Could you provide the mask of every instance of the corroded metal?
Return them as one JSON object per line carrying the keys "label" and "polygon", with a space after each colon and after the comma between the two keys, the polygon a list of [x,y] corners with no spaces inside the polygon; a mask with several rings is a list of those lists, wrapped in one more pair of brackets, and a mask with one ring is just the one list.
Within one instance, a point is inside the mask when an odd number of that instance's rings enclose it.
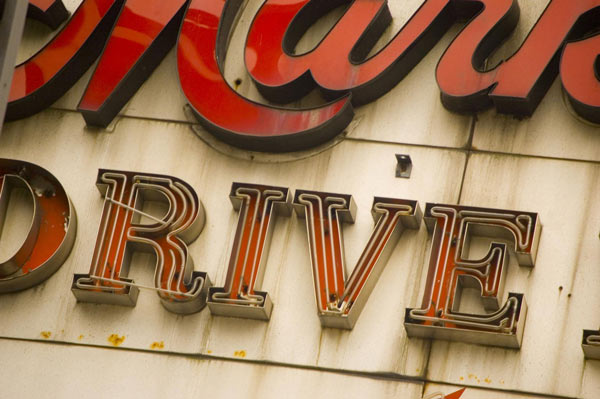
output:
{"label": "corroded metal", "polygon": [[277,214],[287,216],[291,214],[290,194],[288,188],[240,183],[233,183],[230,196],[233,207],[240,212],[225,283],[224,287],[210,287],[208,297],[208,306],[212,314],[268,320],[271,314],[273,304],[267,292],[259,291],[263,278],[273,229],[275,225],[275,218]]}
{"label": "corroded metal", "polygon": [[[422,305],[420,309],[406,309],[405,326],[409,336],[464,341],[496,346],[520,347],[526,315],[526,305],[522,294],[509,293],[507,303],[501,304],[508,257],[508,247],[506,243],[493,242],[484,258],[473,260],[468,259],[471,235],[481,235],[514,240],[516,258],[521,265],[532,267],[535,262],[541,229],[538,215],[534,213],[429,203],[426,207],[425,220],[428,230],[433,233],[433,237],[428,276]],[[479,288],[486,314],[470,314],[460,312],[459,307],[463,288]]]}
{"label": "corroded metal", "polygon": [[[89,274],[75,274],[72,290],[78,301],[135,306],[140,287],[156,290],[165,308],[176,313],[192,313],[201,310],[205,304],[206,289],[211,284],[206,273],[194,271],[193,262],[186,245],[196,239],[204,225],[204,211],[201,203],[191,186],[179,179],[163,175],[105,170],[99,170],[97,185],[105,200],[99,232]],[[136,250],[144,250],[154,252],[157,258],[153,287],[142,286],[127,278],[131,253]],[[161,219],[142,211],[143,202],[148,199],[166,203],[168,211]],[[150,223],[141,223],[141,216],[150,219]]]}
{"label": "corroded metal", "polygon": [[417,201],[377,197],[374,200],[372,210],[373,218],[376,224],[373,232],[351,275],[346,278],[341,221],[354,223],[356,205],[350,195],[298,190],[295,195],[294,203],[295,209],[299,216],[305,218],[311,259],[313,278],[319,318],[323,326],[349,329],[353,328],[390,255],[405,227],[418,230],[421,220],[421,212]]}
{"label": "corroded metal", "polygon": [[28,232],[18,250],[7,259],[0,260],[0,293],[11,292],[29,288],[44,281],[57,271],[69,255],[75,239],[77,222],[75,210],[63,187],[55,177],[46,170],[34,164],[23,161],[0,159],[0,233],[4,222],[12,188],[20,188],[27,191],[33,203],[32,219],[28,223]]}

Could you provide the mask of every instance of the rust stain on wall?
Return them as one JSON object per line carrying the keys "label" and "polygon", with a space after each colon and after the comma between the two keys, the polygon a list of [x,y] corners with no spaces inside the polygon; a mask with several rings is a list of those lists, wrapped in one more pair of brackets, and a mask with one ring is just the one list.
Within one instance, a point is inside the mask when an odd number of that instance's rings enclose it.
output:
{"label": "rust stain on wall", "polygon": [[161,341],[157,342],[153,342],[150,346],[151,349],[164,349],[164,341]]}
{"label": "rust stain on wall", "polygon": [[246,351],[244,350],[238,350],[240,351],[235,351],[234,354],[235,357],[245,358],[246,356]]}
{"label": "rust stain on wall", "polygon": [[111,334],[108,338],[108,342],[110,342],[113,346],[117,347],[123,343],[125,339],[125,336],[120,336],[117,334]]}

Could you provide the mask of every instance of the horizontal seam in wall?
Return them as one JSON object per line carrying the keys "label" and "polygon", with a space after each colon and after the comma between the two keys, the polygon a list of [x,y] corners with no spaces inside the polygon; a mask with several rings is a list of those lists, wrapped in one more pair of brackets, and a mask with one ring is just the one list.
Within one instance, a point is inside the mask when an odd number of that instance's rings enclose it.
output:
{"label": "horizontal seam in wall", "polygon": [[[534,154],[516,153],[459,147],[443,146],[439,146],[428,144],[424,144],[404,142],[397,142],[386,140],[377,140],[365,138],[350,137],[346,136],[344,140],[355,142],[361,142],[373,144],[382,144],[408,146],[441,150],[454,151],[476,155],[476,154],[489,155],[512,156],[524,158],[559,161],[583,163],[595,165],[600,165],[600,160],[594,160],[552,156],[547,156]],[[126,119],[130,119],[148,121],[160,123],[177,123],[188,126],[193,125],[201,126],[199,123],[190,121],[167,119],[152,118],[120,114],[115,118]],[[79,113],[78,111],[65,108],[51,107],[50,109],[57,111],[73,113]]]}
{"label": "horizontal seam in wall", "polygon": [[428,384],[433,384],[446,385],[455,387],[505,393],[520,395],[528,395],[539,398],[566,399],[583,399],[577,397],[565,396],[518,390],[514,390],[491,387],[484,387],[472,385],[462,385],[454,383],[434,380],[419,376],[408,376],[395,373],[375,372],[336,369],[332,368],[287,363],[264,360],[240,359],[201,354],[196,354],[167,351],[160,351],[138,348],[118,347],[62,341],[54,341],[0,336],[0,340],[37,343],[42,344],[75,347],[80,347],[121,351],[125,351],[142,353],[161,356],[173,356],[184,358],[202,360],[216,360],[235,363],[287,368],[328,373],[363,378],[415,384],[421,385]]}

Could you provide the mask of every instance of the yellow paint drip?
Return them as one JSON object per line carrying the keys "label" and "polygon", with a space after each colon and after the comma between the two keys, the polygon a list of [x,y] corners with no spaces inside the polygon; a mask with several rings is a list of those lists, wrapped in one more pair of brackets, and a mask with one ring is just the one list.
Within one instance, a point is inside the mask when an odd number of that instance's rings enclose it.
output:
{"label": "yellow paint drip", "polygon": [[49,339],[51,336],[51,332],[49,331],[43,331],[39,334],[45,339]]}
{"label": "yellow paint drip", "polygon": [[117,334],[111,334],[108,338],[108,342],[110,342],[113,346],[117,347],[123,343],[125,339],[125,336],[120,336]]}
{"label": "yellow paint drip", "polygon": [[235,357],[245,358],[246,356],[246,352],[245,350],[241,350],[239,351],[235,351],[234,354]]}
{"label": "yellow paint drip", "polygon": [[82,333],[80,336],[79,334],[78,340],[82,340],[84,337],[84,336]]}
{"label": "yellow paint drip", "polygon": [[150,347],[152,349],[164,349],[164,341],[159,341],[161,342],[153,342]]}

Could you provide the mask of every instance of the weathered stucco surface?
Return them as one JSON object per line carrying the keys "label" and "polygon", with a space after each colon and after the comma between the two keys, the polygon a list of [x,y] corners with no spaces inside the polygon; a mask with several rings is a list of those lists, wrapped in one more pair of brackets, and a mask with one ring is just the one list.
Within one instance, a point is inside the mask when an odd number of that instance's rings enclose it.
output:
{"label": "weathered stucco surface", "polygon": [[[439,391],[448,395],[465,386],[464,399],[600,398],[600,361],[585,360],[581,346],[582,330],[600,326],[600,128],[574,117],[557,80],[531,118],[520,120],[490,110],[471,117],[448,112],[441,104],[434,73],[438,59],[460,28],[457,24],[402,82],[378,101],[356,109],[356,118],[343,135],[315,150],[283,155],[251,153],[221,144],[196,124],[186,106],[177,78],[175,51],[171,52],[108,129],[87,128],[76,108],[91,71],[51,108],[27,119],[6,124],[0,138],[0,157],[30,161],[50,170],[62,182],[76,209],[79,221],[76,243],[66,263],[46,282],[30,290],[0,296],[0,365],[3,377],[0,398],[41,397],[203,396],[217,398],[326,397],[419,399]],[[238,216],[227,199],[233,181],[353,194],[359,209],[356,222],[344,229],[346,257],[349,268],[355,264],[373,227],[370,209],[374,195],[418,200],[423,209],[427,201],[538,212],[543,226],[536,267],[523,269],[511,258],[505,291],[524,293],[529,307],[522,348],[518,350],[408,338],[403,325],[405,308],[419,307],[423,295],[431,238],[425,227],[404,232],[353,331],[322,329],[317,316],[304,221],[295,215],[277,220],[262,289],[269,292],[275,306],[270,322],[212,316],[207,308],[195,315],[178,316],[164,309],[155,293],[142,290],[135,308],[77,303],[70,289],[74,273],[88,273],[104,201],[94,186],[99,168],[139,171],[177,176],[195,188],[207,212],[207,224],[198,239],[189,247],[196,269],[207,272],[216,286],[223,284]],[[241,60],[245,33],[261,1],[249,0],[232,41],[225,74],[230,81],[240,78],[239,92],[260,100]],[[0,259],[9,254],[26,231],[18,221],[32,212],[26,200],[19,205],[17,192],[1,238]],[[516,50],[549,1],[521,0],[522,14],[519,29],[494,58],[506,57]],[[389,39],[420,5],[421,0],[389,1],[395,21],[384,37]],[[130,276],[143,285],[152,285],[154,257],[141,253],[133,258]],[[36,23],[29,23],[19,59],[32,54],[52,34]],[[300,49],[310,49],[341,13],[338,9],[302,38]],[[414,162],[411,179],[395,178],[396,154],[409,154]],[[64,1],[72,11],[80,1]],[[467,306],[478,306],[475,294]],[[313,93],[303,103],[318,101]]]}

